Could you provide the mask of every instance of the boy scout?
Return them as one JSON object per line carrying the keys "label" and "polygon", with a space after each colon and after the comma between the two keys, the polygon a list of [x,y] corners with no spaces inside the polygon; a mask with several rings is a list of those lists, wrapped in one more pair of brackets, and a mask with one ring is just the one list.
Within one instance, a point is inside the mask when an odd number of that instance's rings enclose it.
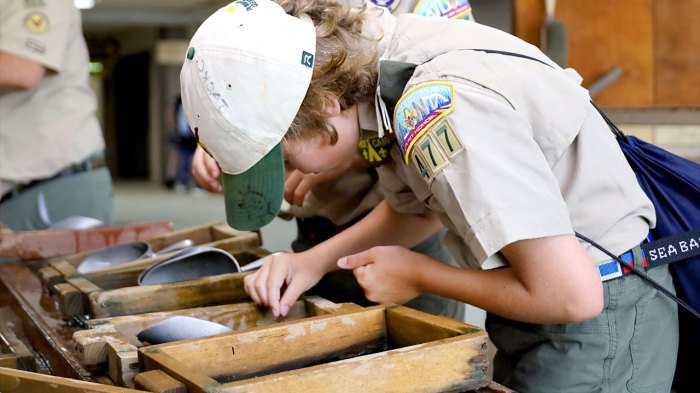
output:
{"label": "boy scout", "polygon": [[88,84],[88,52],[82,33],[80,13],[70,0],[0,0],[0,221],[14,230],[30,230],[47,228],[39,212],[38,199],[40,193],[44,195],[49,218],[53,222],[74,215],[94,217],[108,224],[112,219],[112,187],[110,174],[104,163],[104,139],[95,113],[96,100]]}
{"label": "boy scout", "polygon": [[[520,392],[658,392],[670,390],[677,348],[677,312],[675,304],[630,274],[609,281],[596,266],[609,263],[606,257],[576,240],[573,229],[585,234],[615,253],[631,255],[638,267],[643,264],[640,246],[656,216],[605,124],[573,70],[562,70],[536,48],[510,35],[476,24],[442,18],[424,18],[347,8],[328,0],[281,1],[281,7],[269,1],[235,2],[212,15],[193,36],[181,74],[184,111],[200,142],[221,165],[228,223],[236,228],[252,228],[264,225],[275,217],[284,195],[284,165],[309,173],[327,171],[354,157],[361,131],[372,131],[394,138],[389,160],[378,168],[386,199],[357,224],[304,253],[275,255],[257,272],[246,277],[246,289],[255,301],[271,307],[275,315],[286,315],[290,303],[332,269],[351,269],[371,301],[403,303],[426,291],[460,300],[488,310],[487,330],[498,349],[493,378]],[[449,266],[404,248],[420,240],[438,219],[449,229],[447,244],[463,268]],[[651,269],[648,274],[666,286],[673,287],[667,267]],[[263,31],[273,38],[251,44]]]}
{"label": "boy scout", "polygon": [[[293,215],[297,224],[297,237],[292,243],[292,251],[297,252],[306,251],[349,227],[370,211],[383,199],[378,182],[376,168],[387,156],[382,150],[389,139],[376,138],[371,133],[360,141],[358,148],[358,157],[341,168],[316,174],[305,174],[297,170],[290,170],[286,177],[285,198],[290,204],[284,214]],[[418,15],[473,20],[471,5],[467,0],[450,1],[442,0],[396,0],[392,1],[372,0],[374,4],[385,8],[394,14],[413,13]],[[365,306],[371,305],[350,271],[339,270],[327,273],[307,294],[321,296],[335,302],[351,302]],[[426,293],[408,302],[406,306],[434,314],[447,316],[460,320],[464,320],[464,303]],[[220,170],[215,161],[198,147],[192,164],[193,174],[200,185],[213,192],[220,192]],[[454,260],[442,243],[446,230],[442,228],[411,249],[454,265]],[[363,0],[348,1],[352,6],[362,6]]]}

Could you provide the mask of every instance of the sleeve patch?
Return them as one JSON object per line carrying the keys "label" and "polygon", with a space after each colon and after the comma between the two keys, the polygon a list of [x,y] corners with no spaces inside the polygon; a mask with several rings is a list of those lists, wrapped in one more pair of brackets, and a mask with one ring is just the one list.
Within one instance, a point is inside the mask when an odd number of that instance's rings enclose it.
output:
{"label": "sleeve patch", "polygon": [[445,119],[429,129],[421,136],[417,140],[414,147],[410,153],[410,158],[413,165],[426,183],[430,185],[438,173],[448,165],[456,157],[464,150],[464,145],[458,137],[449,121]]}
{"label": "sleeve patch", "polygon": [[456,19],[471,19],[472,10],[468,0],[420,0],[412,13],[423,16],[431,16],[444,17]]}
{"label": "sleeve patch", "polygon": [[454,89],[452,84],[447,82],[425,82],[414,87],[405,93],[398,102],[394,114],[394,128],[397,132],[397,142],[406,163],[410,161],[410,153],[416,142],[425,132],[454,109],[453,95]]}

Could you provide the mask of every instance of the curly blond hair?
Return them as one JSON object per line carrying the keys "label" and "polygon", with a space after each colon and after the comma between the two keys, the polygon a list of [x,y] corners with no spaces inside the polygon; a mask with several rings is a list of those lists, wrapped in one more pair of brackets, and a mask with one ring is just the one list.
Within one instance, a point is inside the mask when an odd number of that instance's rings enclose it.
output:
{"label": "curly blond hair", "polygon": [[382,12],[380,8],[369,8],[365,5],[358,8],[351,8],[338,3],[337,0],[275,0],[289,14],[295,16],[305,13],[313,20],[316,30],[316,49],[314,69],[311,83],[299,111],[287,133],[287,138],[312,137],[326,134],[333,145],[337,140],[337,133],[327,120],[326,108],[330,99],[337,98],[342,110],[373,99],[378,77],[376,63],[378,57],[377,48],[377,40],[363,36],[361,32],[363,24],[369,15],[375,15]]}

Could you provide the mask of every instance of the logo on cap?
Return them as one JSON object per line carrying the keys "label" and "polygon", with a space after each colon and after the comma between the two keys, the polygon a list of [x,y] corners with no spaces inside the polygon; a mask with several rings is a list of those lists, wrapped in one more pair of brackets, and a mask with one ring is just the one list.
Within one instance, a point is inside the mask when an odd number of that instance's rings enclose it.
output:
{"label": "logo on cap", "polygon": [[307,67],[309,68],[313,68],[314,56],[314,55],[303,50],[302,54],[301,63]]}

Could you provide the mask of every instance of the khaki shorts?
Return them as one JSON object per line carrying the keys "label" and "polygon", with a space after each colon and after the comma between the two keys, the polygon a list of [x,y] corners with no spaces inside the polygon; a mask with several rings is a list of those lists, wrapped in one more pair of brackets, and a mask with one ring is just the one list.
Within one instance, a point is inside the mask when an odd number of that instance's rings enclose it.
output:
{"label": "khaki shorts", "polygon": [[[664,393],[670,391],[675,368],[678,345],[678,322],[677,307],[675,303],[633,274],[604,283],[605,308],[597,318],[574,324],[538,325],[512,321],[491,314],[487,316],[486,327],[491,339],[498,349],[494,363],[494,380],[520,393],[551,393],[555,392],[580,393],[604,392],[609,393],[633,392],[640,393]],[[672,279],[667,265],[646,271],[648,275],[674,293]],[[637,258],[634,263],[639,266]]]}

